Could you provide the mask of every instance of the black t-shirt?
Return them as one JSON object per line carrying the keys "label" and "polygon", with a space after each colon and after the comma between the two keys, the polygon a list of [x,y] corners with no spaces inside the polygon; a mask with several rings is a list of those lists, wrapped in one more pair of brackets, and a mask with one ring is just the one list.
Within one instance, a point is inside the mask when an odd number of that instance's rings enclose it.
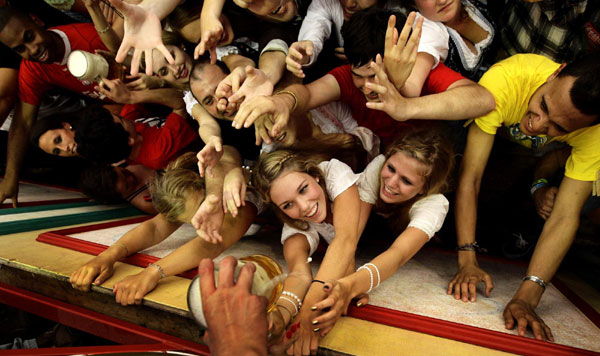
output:
{"label": "black t-shirt", "polygon": [[260,154],[260,146],[255,145],[255,132],[254,127],[237,129],[231,126],[231,120],[216,119],[220,127],[223,144],[233,146],[238,150],[244,161],[257,161]]}

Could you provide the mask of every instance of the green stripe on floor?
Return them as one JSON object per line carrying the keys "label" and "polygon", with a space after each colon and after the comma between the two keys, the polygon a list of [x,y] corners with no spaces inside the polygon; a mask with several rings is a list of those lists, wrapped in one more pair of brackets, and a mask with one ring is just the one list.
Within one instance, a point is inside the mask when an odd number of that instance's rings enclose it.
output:
{"label": "green stripe on floor", "polygon": [[93,222],[121,218],[143,215],[146,214],[133,207],[115,209],[91,212],[49,217],[2,223],[0,225],[0,235],[4,235],[42,229]]}

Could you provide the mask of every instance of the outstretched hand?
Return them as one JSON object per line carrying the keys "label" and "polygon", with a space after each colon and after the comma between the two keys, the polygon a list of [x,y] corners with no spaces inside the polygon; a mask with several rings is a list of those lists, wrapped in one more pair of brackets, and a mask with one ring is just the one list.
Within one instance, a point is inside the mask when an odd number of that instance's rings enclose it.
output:
{"label": "outstretched hand", "polygon": [[199,237],[210,243],[216,244],[222,242],[223,239],[219,231],[222,225],[224,216],[221,198],[214,195],[207,195],[195,214],[192,218],[191,223],[195,227]]}
{"label": "outstretched hand", "polygon": [[152,50],[156,48],[162,53],[170,64],[174,64],[174,59],[162,42],[162,28],[160,20],[158,16],[152,12],[147,10],[142,6],[127,3],[121,0],[110,0],[111,4],[124,15],[124,36],[120,47],[115,58],[118,63],[123,62],[132,47],[134,50],[131,62],[131,75],[137,75],[139,70],[139,65],[143,51],[145,55],[146,71],[146,75],[152,75]]}
{"label": "outstretched hand", "polygon": [[314,46],[313,42],[309,40],[304,41],[294,42],[289,48],[288,54],[286,58],[286,66],[287,70],[293,73],[297,77],[302,78],[306,77],[302,69],[302,65],[307,64],[314,53]]}
{"label": "outstretched hand", "polygon": [[512,330],[516,324],[519,336],[525,336],[527,328],[531,328],[535,338],[539,340],[554,341],[554,339],[550,329],[540,317],[535,312],[534,308],[525,301],[514,297],[507,305],[503,314],[506,329]]}
{"label": "outstretched hand", "polygon": [[200,176],[204,178],[206,171],[210,175],[213,167],[217,165],[223,155],[223,149],[222,138],[217,136],[211,136],[206,144],[202,149],[197,155],[199,172]]}
{"label": "outstretched hand", "polygon": [[415,22],[416,13],[411,11],[407,19],[399,36],[395,26],[396,22],[396,17],[392,14],[388,21],[388,26],[386,31],[384,59],[385,69],[391,81],[398,89],[402,88],[410,75],[415,64],[424,18],[420,17],[416,22],[414,28],[412,27]]}
{"label": "outstretched hand", "polygon": [[477,284],[481,282],[485,283],[485,293],[486,297],[489,297],[493,288],[494,288],[491,276],[478,266],[473,264],[469,264],[461,267],[460,266],[458,271],[448,285],[447,294],[449,295],[453,293],[456,300],[460,299],[464,302],[470,301],[475,303],[476,299],[476,294]]}
{"label": "outstretched hand", "polygon": [[216,49],[217,46],[220,41],[224,31],[222,23],[218,19],[211,15],[201,16],[200,23],[200,29],[201,39],[194,51],[194,59],[197,59],[204,54],[205,51],[209,51],[210,55],[210,63],[215,64],[217,60]]}

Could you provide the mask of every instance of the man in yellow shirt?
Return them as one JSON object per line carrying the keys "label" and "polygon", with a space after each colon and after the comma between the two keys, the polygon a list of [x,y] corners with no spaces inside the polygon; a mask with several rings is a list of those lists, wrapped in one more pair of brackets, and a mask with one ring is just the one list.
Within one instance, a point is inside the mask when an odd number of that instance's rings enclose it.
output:
{"label": "man in yellow shirt", "polygon": [[579,217],[582,206],[591,193],[600,168],[600,96],[600,61],[590,56],[568,64],[560,65],[544,57],[533,54],[519,54],[497,63],[482,77],[479,83],[493,94],[497,107],[488,114],[474,120],[470,127],[461,167],[456,199],[456,218],[459,270],[448,286],[448,294],[453,294],[458,299],[476,301],[476,284],[484,281],[488,297],[493,287],[491,277],[478,266],[475,253],[476,245],[475,236],[477,216],[477,199],[483,174],[492,148],[496,132],[503,129],[511,140],[535,149],[551,141],[563,141],[573,149],[566,165],[565,175],[559,188],[553,209],[545,223],[534,252],[526,276],[516,294],[506,307],[504,313],[505,327],[511,329],[518,325],[518,334],[524,337],[527,326],[531,328],[536,339],[553,340],[550,329],[534,311],[544,291],[546,284],[552,278],[574,239],[579,223]]}

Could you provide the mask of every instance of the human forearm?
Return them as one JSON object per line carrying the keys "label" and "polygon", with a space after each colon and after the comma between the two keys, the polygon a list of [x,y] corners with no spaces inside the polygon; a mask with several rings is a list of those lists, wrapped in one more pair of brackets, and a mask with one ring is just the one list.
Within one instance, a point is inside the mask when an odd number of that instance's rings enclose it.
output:
{"label": "human forearm", "polygon": [[229,70],[232,71],[237,68],[239,67],[244,68],[247,66],[255,67],[256,65],[253,60],[244,56],[236,54],[232,54],[224,57],[223,60]]}
{"label": "human forearm", "polygon": [[38,107],[33,105],[18,101],[15,107],[15,113],[9,131],[7,146],[7,154],[6,169],[4,179],[15,182],[18,180],[19,174],[24,157],[27,150],[27,145],[29,141],[29,135],[34,122],[37,115]]}
{"label": "human forearm", "polygon": [[130,91],[129,99],[125,104],[150,103],[157,104],[166,106],[178,111],[185,112],[185,105],[182,93],[179,89],[167,88],[160,89]]}
{"label": "human forearm", "polygon": [[488,113],[494,109],[495,105],[495,101],[492,95],[484,88],[474,83],[451,88],[441,93],[407,99],[405,106],[406,114],[402,119],[446,120],[461,120],[475,118]]}
{"label": "human forearm", "polygon": [[111,52],[116,53],[121,43],[121,39],[111,27],[101,10],[100,6],[98,2],[93,2],[91,3],[86,3],[86,8],[101,39],[104,44]]}
{"label": "human forearm", "polygon": [[153,13],[160,19],[162,20],[174,10],[181,1],[182,0],[143,0],[139,5],[144,8],[144,9]]}
{"label": "human forearm", "polygon": [[[592,186],[591,182],[580,181],[565,177],[562,182],[557,195],[554,209],[545,223],[528,268],[527,275],[539,277],[547,283],[551,280],[572,243],[579,225],[579,216],[584,203],[591,194]],[[536,306],[543,292],[542,288],[534,282],[524,280],[516,295],[527,301],[532,307]]]}
{"label": "human forearm", "polygon": [[258,69],[262,70],[265,74],[274,87],[279,81],[282,77],[285,70],[285,63],[286,53],[279,51],[269,51],[262,54],[259,58]]}
{"label": "human forearm", "polygon": [[201,19],[204,17],[209,17],[209,16],[217,19],[219,18],[222,12],[223,7],[225,3],[225,0],[206,0],[208,1],[204,1],[204,3],[202,7],[201,15]]}
{"label": "human forearm", "polygon": [[549,152],[542,157],[536,166],[533,179],[536,180],[541,178],[545,178],[547,179],[553,176],[559,170],[564,167],[567,159],[571,151],[571,147],[566,147],[561,149]]}

